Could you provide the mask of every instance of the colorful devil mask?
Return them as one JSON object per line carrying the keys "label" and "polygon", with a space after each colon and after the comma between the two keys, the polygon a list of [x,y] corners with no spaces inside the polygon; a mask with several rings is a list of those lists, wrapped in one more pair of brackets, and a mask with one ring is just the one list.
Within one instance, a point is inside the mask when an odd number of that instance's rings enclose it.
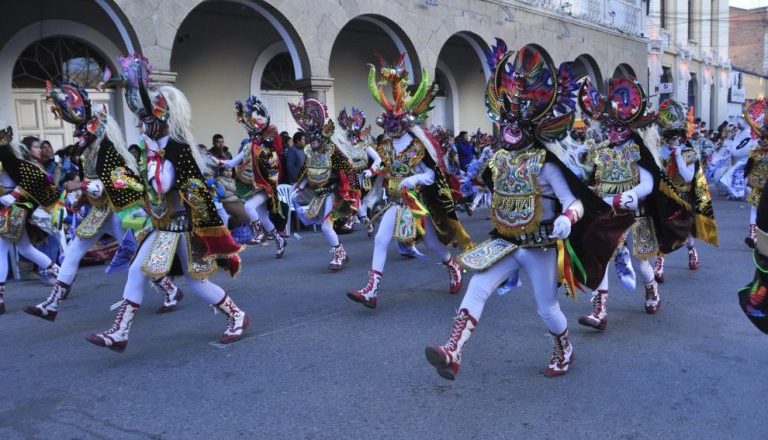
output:
{"label": "colorful devil mask", "polygon": [[[415,92],[411,95],[407,90],[409,73],[405,68],[405,55],[403,52],[392,66],[388,66],[385,60],[379,54],[375,54],[380,67],[380,81],[376,82],[376,67],[370,63],[368,81],[370,93],[376,102],[384,108],[384,113],[376,119],[377,125],[381,126],[387,135],[394,138],[404,135],[411,127],[427,118],[431,103],[434,99],[438,85],[429,83],[429,76],[427,71],[423,68],[421,81]],[[389,102],[382,87],[389,83],[392,89],[392,102]]]}
{"label": "colorful devil mask", "polygon": [[680,138],[685,139],[693,136],[694,126],[694,122],[693,107],[686,111],[686,107],[674,100],[668,99],[661,103],[659,107],[659,111],[656,120],[662,130],[662,135],[665,139]]}
{"label": "colorful devil mask", "polygon": [[608,94],[604,97],[587,77],[579,90],[578,97],[578,103],[583,113],[593,119],[604,123],[609,142],[613,145],[618,145],[628,140],[632,135],[632,131],[650,124],[654,121],[656,114],[649,115],[645,114],[647,102],[645,93],[641,85],[636,79],[630,77],[610,78],[607,85]]}
{"label": "colorful devil mask", "polygon": [[244,104],[240,101],[236,101],[235,106],[237,121],[243,125],[251,138],[258,137],[269,127],[270,121],[270,115],[265,105],[255,96],[250,96]]}
{"label": "colorful devil mask", "polygon": [[293,117],[301,129],[306,133],[310,146],[314,149],[320,148],[332,135],[335,128],[332,120],[328,119],[328,114],[327,107],[321,102],[315,99],[301,100],[298,104],[289,103],[289,108]]}
{"label": "colorful devil mask", "polygon": [[102,111],[94,113],[91,101],[86,90],[75,83],[71,82],[63,83],[55,88],[50,81],[46,81],[46,99],[51,105],[51,111],[58,118],[75,126],[74,136],[77,140],[77,147],[84,148],[94,143],[96,139],[102,137],[106,130],[106,114]]}
{"label": "colorful devil mask", "polygon": [[157,139],[167,131],[167,122],[170,115],[167,101],[158,88],[150,83],[152,68],[148,60],[139,54],[133,54],[127,57],[120,57],[119,61],[123,74],[123,82],[127,104],[133,113],[137,115],[142,124],[142,131],[151,138]]}
{"label": "colorful devil mask", "polygon": [[768,109],[768,99],[764,98],[753,101],[746,106],[743,116],[745,120],[752,130],[753,134],[759,138],[762,145],[768,142],[768,118],[766,118],[766,112]]}
{"label": "colorful devil mask", "polygon": [[548,55],[531,45],[525,46],[518,52],[509,51],[504,41],[497,38],[495,46],[486,52],[487,63],[493,72],[486,89],[486,104],[488,117],[498,125],[502,147],[511,150],[519,150],[529,148],[537,138],[542,142],[550,142],[561,139],[567,135],[567,130],[573,122],[575,104],[574,100],[576,87],[571,63],[563,63],[557,70]]}
{"label": "colorful devil mask", "polygon": [[370,126],[365,127],[366,119],[365,115],[362,110],[352,107],[351,114],[347,112],[346,108],[342,109],[338,114],[337,121],[340,127],[346,131],[347,137],[352,144],[356,144],[368,137],[371,127]]}

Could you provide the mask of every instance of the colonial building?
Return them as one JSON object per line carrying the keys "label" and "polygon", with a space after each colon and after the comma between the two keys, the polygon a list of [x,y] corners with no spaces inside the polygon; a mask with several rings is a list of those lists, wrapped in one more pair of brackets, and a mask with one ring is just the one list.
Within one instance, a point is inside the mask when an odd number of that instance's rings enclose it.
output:
{"label": "colonial building", "polygon": [[768,7],[745,9],[730,7],[729,23],[730,44],[729,48],[733,71],[730,76],[728,99],[729,115],[732,119],[741,114],[746,100],[765,97],[768,86]]}
{"label": "colonial building", "polygon": [[648,15],[645,25],[645,34],[649,37],[648,56],[649,84],[653,95],[652,102],[657,106],[662,99],[673,98],[694,108],[696,116],[715,126],[729,117],[727,104],[729,77],[731,70],[728,47],[729,37],[728,28],[729,0],[648,0]]}
{"label": "colonial building", "polygon": [[[644,35],[646,12],[640,0],[191,0],[22,0],[4,9],[0,38],[0,118],[17,126],[20,132],[49,138],[58,148],[70,141],[70,127],[55,120],[42,102],[44,80],[72,77],[93,88],[106,67],[114,72],[117,56],[137,50],[147,56],[155,67],[155,78],[175,83],[191,99],[195,134],[201,143],[209,144],[212,134],[221,132],[232,147],[244,136],[233,117],[233,101],[258,93],[270,106],[274,122],[282,130],[295,130],[286,103],[310,95],[326,101],[332,113],[349,106],[363,107],[371,123],[381,111],[367,93],[367,64],[375,62],[374,51],[391,60],[404,51],[413,80],[419,81],[423,68],[442,88],[431,121],[456,130],[491,129],[485,114],[483,92],[488,72],[483,51],[499,36],[515,49],[529,43],[542,47],[555,62],[575,61],[581,76],[589,76],[599,83],[615,74],[634,74],[647,86],[648,43]],[[710,114],[709,89],[719,91],[718,76],[722,52],[705,51],[723,38],[727,41],[727,32],[718,29],[713,40],[707,26],[701,25],[687,41],[691,75],[697,75],[696,102],[699,113]],[[135,124],[119,90],[94,94],[119,120],[131,142],[136,138]],[[664,50],[664,65],[681,78],[678,59],[682,50],[669,43]],[[669,41],[687,33],[684,22]],[[652,75],[652,87],[658,87],[660,75]],[[685,85],[673,91],[685,98]]]}

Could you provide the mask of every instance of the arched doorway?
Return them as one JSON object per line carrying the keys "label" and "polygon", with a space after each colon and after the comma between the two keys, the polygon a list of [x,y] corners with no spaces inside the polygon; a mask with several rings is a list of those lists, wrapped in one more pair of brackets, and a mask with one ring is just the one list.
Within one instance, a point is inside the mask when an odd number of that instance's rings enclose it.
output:
{"label": "arched doorway", "polygon": [[443,95],[439,95],[434,104],[434,109],[431,115],[429,123],[436,125],[441,125],[456,133],[462,130],[473,132],[479,128],[485,132],[489,132],[493,127],[487,117],[484,102],[484,95],[487,79],[490,74],[485,58],[485,52],[488,48],[487,44],[478,35],[467,32],[460,32],[451,36],[442,47],[438,57],[437,68],[437,79]]}
{"label": "arched doorway", "polygon": [[55,118],[44,100],[45,84],[47,80],[56,83],[72,81],[87,89],[95,108],[104,108],[111,116],[116,114],[115,92],[97,90],[106,68],[114,72],[115,66],[92,46],[80,40],[68,37],[48,37],[34,42],[21,52],[13,67],[12,82],[12,97],[18,138],[33,136],[50,141],[56,151],[70,144],[73,138],[73,126]]}
{"label": "arched doorway", "polygon": [[259,95],[269,108],[272,122],[279,130],[293,132],[296,126],[288,111],[287,102],[300,100],[301,95],[297,90],[298,80],[308,77],[310,72],[306,50],[287,19],[263,2],[242,0],[209,0],[201,3],[188,14],[177,31],[171,58],[171,69],[178,73],[175,84],[187,95],[192,107],[193,127],[197,142],[210,147],[213,134],[222,134],[227,144],[235,154],[246,134],[235,120],[233,106],[235,101],[244,100],[251,94]]}
{"label": "arched doorway", "polygon": [[[37,82],[21,81],[14,71],[21,54],[39,42],[47,40],[45,44],[36,46],[42,52],[37,55],[24,54],[28,65],[30,58],[46,58],[45,47],[58,47],[48,39],[55,38],[85,45],[99,65],[116,63],[117,57],[133,51],[141,51],[141,47],[129,21],[113,0],[72,0],[65,2],[54,0],[28,0],[14,3],[12,8],[4,10],[3,32],[0,32],[0,119],[18,127],[19,133],[38,133],[48,137],[48,132],[62,122],[44,119],[52,116],[43,102],[42,79],[52,79],[61,68],[61,60],[55,62],[56,68],[38,76]],[[118,123],[126,132],[129,139],[135,139],[136,133],[134,120],[119,91],[115,91],[111,96],[109,107]],[[70,137],[62,138],[59,132],[51,141],[57,148],[72,141]],[[64,42],[57,46],[72,49],[75,44]],[[58,130],[65,130],[62,125]]]}
{"label": "arched doorway", "polygon": [[402,29],[389,19],[380,16],[364,15],[352,19],[344,26],[336,37],[332,48],[329,68],[330,76],[334,78],[333,92],[328,94],[328,107],[335,120],[338,110],[354,106],[365,111],[368,123],[372,124],[374,132],[381,132],[375,124],[375,118],[383,111],[370,96],[367,83],[368,71],[368,63],[373,64],[379,69],[374,53],[378,53],[389,63],[394,61],[401,53],[405,53],[405,65],[410,74],[409,78],[412,84],[421,79],[421,66],[412,43]]}
{"label": "arched doorway", "polygon": [[627,76],[634,78],[637,78],[635,72],[631,66],[625,63],[620,63],[616,68],[613,74],[613,78],[617,78]]}
{"label": "arched doorway", "polygon": [[586,54],[582,54],[574,59],[574,67],[577,79],[581,80],[588,77],[594,86],[602,90],[604,87],[602,74],[596,61],[591,55]]}

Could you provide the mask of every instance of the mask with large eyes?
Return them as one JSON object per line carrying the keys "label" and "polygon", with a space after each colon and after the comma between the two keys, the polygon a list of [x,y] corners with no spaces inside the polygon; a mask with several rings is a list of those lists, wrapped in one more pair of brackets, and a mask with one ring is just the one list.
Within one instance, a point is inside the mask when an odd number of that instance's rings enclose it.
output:
{"label": "mask with large eyes", "polygon": [[395,115],[387,112],[377,117],[376,124],[383,128],[386,134],[393,138],[398,138],[406,134],[415,123],[414,117],[406,114],[400,115]]}
{"label": "mask with large eyes", "polygon": [[609,142],[612,146],[616,146],[621,144],[625,142],[631,138],[632,132],[630,128],[625,124],[618,121],[610,121],[606,126],[606,134]]}
{"label": "mask with large eyes", "polygon": [[532,128],[527,124],[514,120],[514,121],[502,123],[500,126],[500,134],[502,147],[508,150],[517,151],[525,149],[532,145],[535,139]]}

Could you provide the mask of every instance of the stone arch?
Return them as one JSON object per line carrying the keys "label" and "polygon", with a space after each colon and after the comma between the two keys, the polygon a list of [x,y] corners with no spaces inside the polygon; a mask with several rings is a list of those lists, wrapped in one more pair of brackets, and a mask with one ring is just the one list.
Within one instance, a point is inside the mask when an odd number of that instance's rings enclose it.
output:
{"label": "stone arch", "polygon": [[580,79],[588,77],[594,86],[599,88],[603,88],[603,77],[598,64],[592,56],[588,54],[581,54],[574,59],[574,64],[576,72],[577,78]]}
{"label": "stone arch", "polygon": [[491,74],[490,68],[486,61],[486,52],[489,48],[485,41],[478,35],[469,31],[462,31],[451,34],[444,42],[439,51],[435,71],[435,79],[441,79],[440,85],[448,89],[443,96],[442,101],[435,100],[430,123],[444,126],[456,132],[463,130],[471,131],[480,128],[486,131],[490,130],[490,124],[485,115],[485,110],[483,97],[487,81]]}
{"label": "stone arch", "polygon": [[612,77],[615,78],[625,76],[629,76],[633,78],[638,78],[633,68],[629,64],[625,63],[621,63],[615,69]]}
{"label": "stone arch", "polygon": [[421,63],[414,45],[401,27],[382,15],[372,14],[364,14],[356,16],[344,24],[334,38],[328,62],[328,71],[333,80],[334,85],[331,92],[326,94],[326,103],[331,114],[335,115],[336,111],[344,107],[356,106],[365,112],[369,121],[374,121],[373,115],[379,114],[381,110],[371,97],[367,87],[368,63],[378,66],[374,53],[378,53],[389,63],[396,59],[400,53],[405,53],[405,68],[410,72],[409,81],[412,85],[421,79]]}
{"label": "stone arch", "polygon": [[[105,35],[90,26],[76,21],[51,19],[33,23],[23,28],[13,35],[0,50],[0,119],[16,124],[16,116],[12,107],[14,102],[12,84],[13,70],[17,59],[26,48],[35,42],[45,38],[54,37],[66,37],[85,42],[109,62],[113,73],[117,71],[114,64],[119,56],[123,54],[123,50]],[[129,119],[130,112],[122,104],[122,100],[119,94],[115,94],[115,104],[119,114],[114,115],[129,135],[135,133],[135,128],[131,118]]]}
{"label": "stone arch", "polygon": [[129,53],[141,52],[141,46],[138,38],[129,20],[120,8],[115,4],[114,0],[94,0],[97,5],[106,13],[119,33],[126,50]]}

